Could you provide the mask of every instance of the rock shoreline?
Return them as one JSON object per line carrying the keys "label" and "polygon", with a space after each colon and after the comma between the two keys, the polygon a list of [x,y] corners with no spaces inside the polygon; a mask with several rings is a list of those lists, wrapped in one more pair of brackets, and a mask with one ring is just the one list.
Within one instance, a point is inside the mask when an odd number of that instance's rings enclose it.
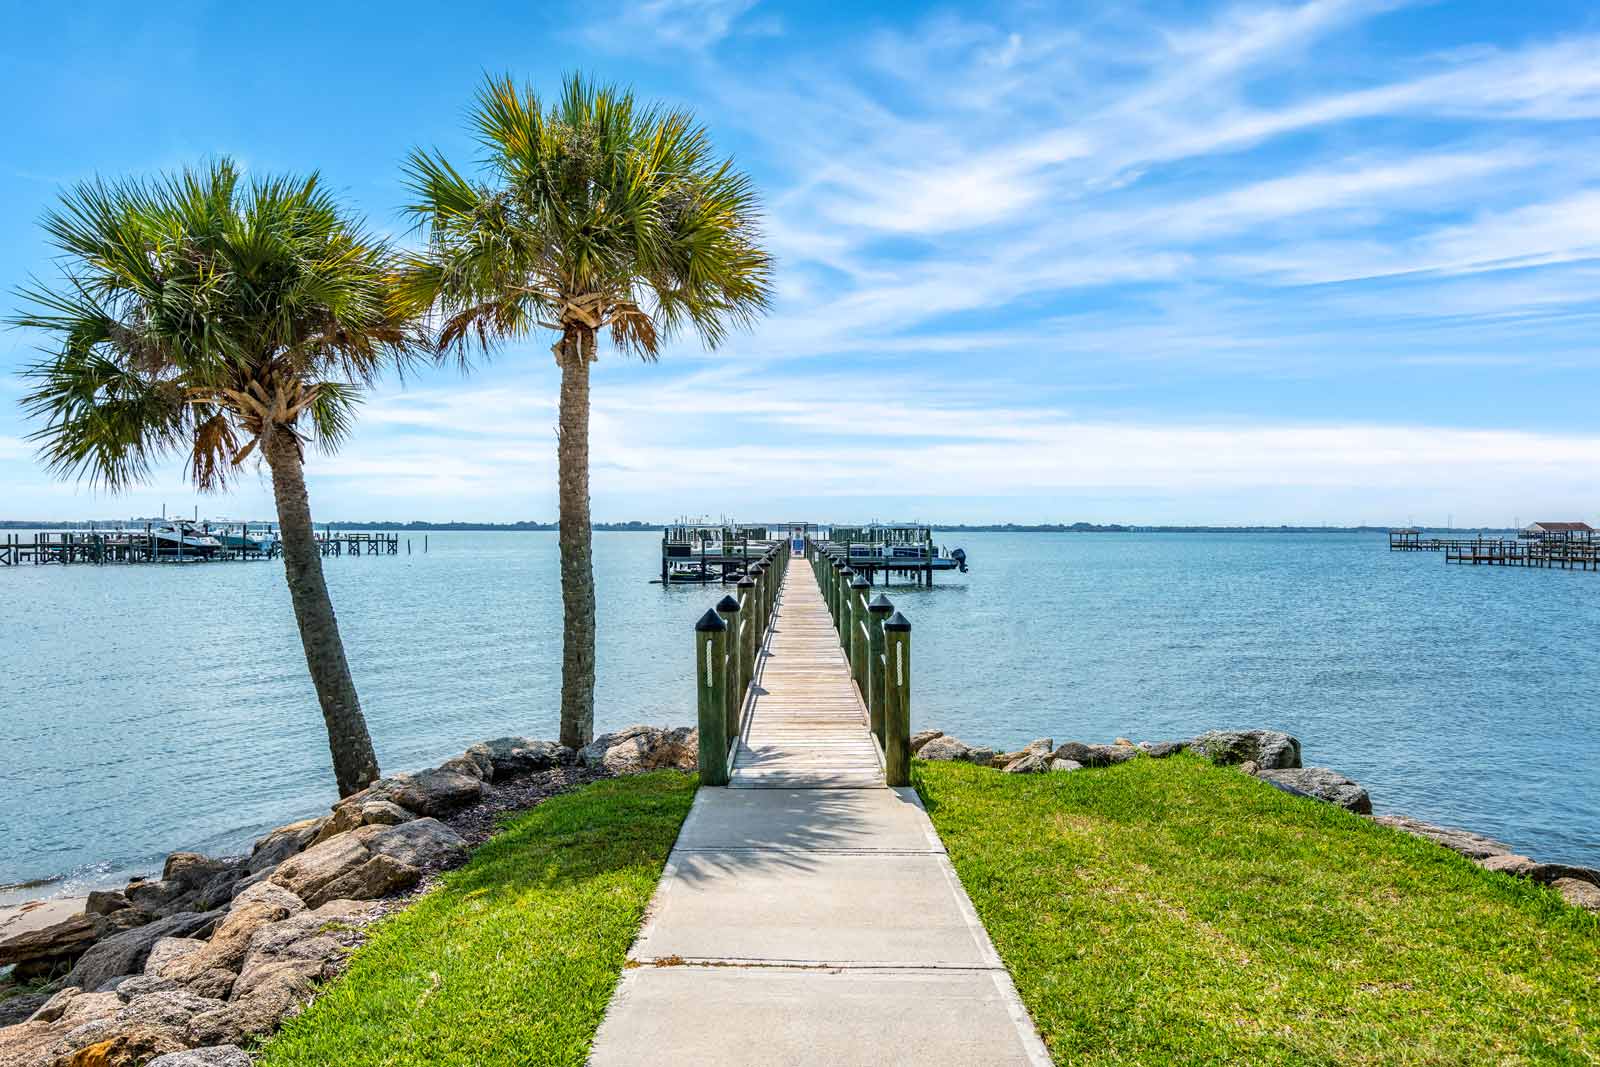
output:
{"label": "rock shoreline", "polygon": [[0,999],[0,1067],[246,1067],[251,1060],[240,1046],[269,1034],[313,997],[318,986],[340,973],[372,923],[409,903],[496,831],[503,818],[569,789],[601,778],[664,768],[693,771],[699,738],[693,729],[634,726],[601,737],[578,751],[544,740],[510,736],[481,742],[434,768],[386,777],[333,805],[330,814],[280,826],[257,839],[249,855],[217,858],[186,851],[168,855],[159,878],[131,880],[123,889],[92,891],[74,915],[55,905],[48,924],[33,920],[0,934],[0,967],[12,967],[12,982],[50,981],[39,990]]}
{"label": "rock shoreline", "polygon": [[971,762],[1007,773],[1060,773],[1113,765],[1137,758],[1163,758],[1189,750],[1217,764],[1234,766],[1284,792],[1339,806],[1390,828],[1422,837],[1462,855],[1483,868],[1552,886],[1573,906],[1600,912],[1600,870],[1564,864],[1542,863],[1515,851],[1510,845],[1471,831],[1438,826],[1400,815],[1374,815],[1370,795],[1360,784],[1328,767],[1303,767],[1300,740],[1278,730],[1210,730],[1191,739],[1136,743],[1120,737],[1110,745],[1069,741],[1057,747],[1052,738],[1039,738],[1018,751],[1006,752],[969,745],[938,730],[925,730],[911,736],[912,751],[921,759]]}

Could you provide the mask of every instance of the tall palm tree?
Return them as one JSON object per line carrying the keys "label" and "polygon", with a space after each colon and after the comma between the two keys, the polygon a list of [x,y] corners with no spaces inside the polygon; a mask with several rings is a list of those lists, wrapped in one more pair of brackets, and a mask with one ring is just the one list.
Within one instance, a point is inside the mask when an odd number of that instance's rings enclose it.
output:
{"label": "tall palm tree", "polygon": [[391,251],[344,212],[315,176],[244,181],[226,159],[153,182],[98,180],[74,186],[42,220],[51,243],[63,254],[61,282],[22,291],[32,307],[11,322],[43,331],[53,339],[46,358],[25,371],[34,386],[22,404],[45,425],[33,435],[50,470],[116,491],[143,480],[160,457],[182,454],[199,490],[221,490],[253,451],[271,471],[287,579],[304,651],[325,720],[340,794],[351,795],[378,777],[377,761],[343,648],[314,533],[303,469],[304,447],[313,438],[324,450],[337,446],[348,433],[363,384],[423,350],[393,298]]}
{"label": "tall palm tree", "polygon": [[771,260],[760,244],[757,198],[749,178],[714,153],[706,132],[688,112],[638,104],[630,92],[573,76],[547,109],[530,88],[519,90],[509,77],[485,80],[470,117],[482,153],[475,178],[465,175],[436,151],[414,150],[404,168],[414,200],[408,208],[427,240],[424,250],[407,258],[399,288],[411,311],[435,316],[440,349],[460,357],[547,329],[558,336],[552,348],[560,373],[558,461],[564,634],[560,738],[575,747],[592,740],[596,626],[589,499],[589,364],[598,358],[597,335],[608,328],[614,348],[647,361],[657,360],[662,341],[687,326],[710,348],[723,341],[732,327],[749,325],[768,306]]}

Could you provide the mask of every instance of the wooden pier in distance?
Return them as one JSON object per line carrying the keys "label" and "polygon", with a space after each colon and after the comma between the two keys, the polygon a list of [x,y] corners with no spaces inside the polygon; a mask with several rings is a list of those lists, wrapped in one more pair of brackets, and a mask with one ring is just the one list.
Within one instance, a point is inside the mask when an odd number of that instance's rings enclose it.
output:
{"label": "wooden pier in distance", "polygon": [[1446,564],[1501,566],[1567,570],[1600,571],[1600,537],[1584,523],[1535,523],[1514,538],[1477,536],[1469,538],[1453,537],[1423,537],[1422,531],[1412,528],[1390,530],[1389,551],[1421,551],[1442,552]]}
{"label": "wooden pier in distance", "polygon": [[[267,550],[245,544],[228,544],[203,552],[186,549],[149,531],[52,531],[35,533],[31,538],[9,533],[0,538],[0,567],[40,565],[225,562],[276,559],[282,551],[275,541]],[[399,555],[401,539],[398,534],[331,532],[316,537],[323,557]]]}

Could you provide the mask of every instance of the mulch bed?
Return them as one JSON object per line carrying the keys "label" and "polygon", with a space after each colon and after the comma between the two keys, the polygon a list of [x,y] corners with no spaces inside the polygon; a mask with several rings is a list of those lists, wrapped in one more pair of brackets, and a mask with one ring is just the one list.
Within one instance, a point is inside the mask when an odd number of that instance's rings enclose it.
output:
{"label": "mulch bed", "polygon": [[488,791],[479,803],[449,815],[440,820],[462,837],[469,847],[475,848],[485,842],[499,830],[505,817],[531,808],[549,798],[611,775],[607,772],[572,766],[527,774],[488,783]]}

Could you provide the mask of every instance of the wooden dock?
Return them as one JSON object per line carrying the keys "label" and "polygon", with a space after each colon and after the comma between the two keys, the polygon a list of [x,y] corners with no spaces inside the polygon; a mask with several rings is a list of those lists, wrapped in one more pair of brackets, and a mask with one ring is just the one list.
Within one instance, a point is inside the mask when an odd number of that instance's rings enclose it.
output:
{"label": "wooden dock", "polygon": [[[230,544],[204,552],[181,549],[170,541],[162,541],[149,531],[53,531],[36,533],[28,540],[17,534],[5,534],[0,540],[0,567],[39,565],[230,562],[280,558],[281,548],[276,542],[268,550]],[[329,533],[316,537],[322,557],[399,556],[401,539],[397,534],[369,533]]]}
{"label": "wooden dock", "polygon": [[797,566],[785,571],[776,615],[752,685],[731,770],[729,786],[749,788],[846,788],[879,787],[884,783],[882,757],[869,730],[868,711],[854,683],[829,609],[810,569]]}
{"label": "wooden dock", "polygon": [[[1046,1067],[1051,1060],[912,786],[894,779],[896,751],[907,757],[909,623],[866,604],[864,579],[841,584],[842,563],[805,541],[806,566],[792,565],[789,545],[768,555],[695,628],[702,786],[680,831],[590,1053],[590,1067],[648,1064],[917,1064],[926,1067]],[[886,721],[887,751],[868,727]],[[721,741],[735,734],[731,774]],[[874,648],[871,659],[843,652]],[[738,709],[740,727],[724,732]]]}

